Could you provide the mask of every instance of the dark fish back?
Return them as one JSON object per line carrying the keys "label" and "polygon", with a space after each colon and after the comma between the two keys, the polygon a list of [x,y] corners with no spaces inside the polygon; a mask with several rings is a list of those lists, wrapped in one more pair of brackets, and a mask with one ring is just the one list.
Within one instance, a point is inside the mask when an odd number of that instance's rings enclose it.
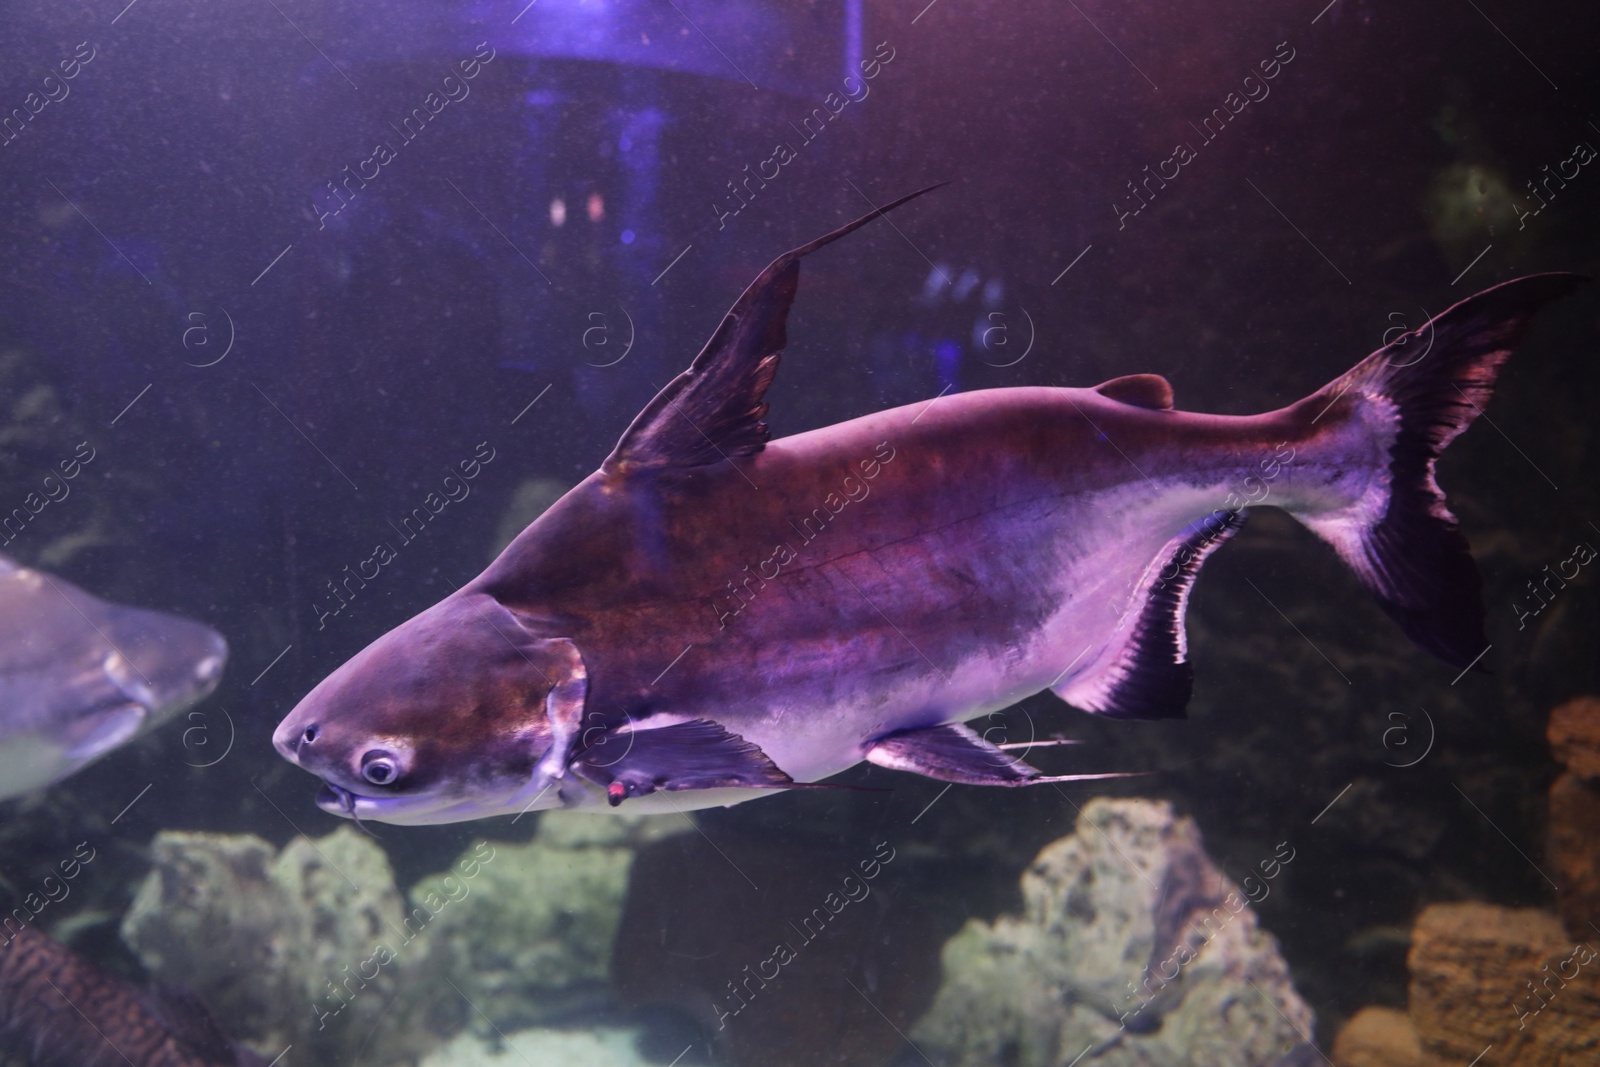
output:
{"label": "dark fish back", "polygon": [[116,978],[34,929],[25,926],[0,949],[0,1053],[21,1058],[34,1067],[241,1067],[259,1062],[253,1054],[236,1051],[207,1012],[189,997],[153,994]]}

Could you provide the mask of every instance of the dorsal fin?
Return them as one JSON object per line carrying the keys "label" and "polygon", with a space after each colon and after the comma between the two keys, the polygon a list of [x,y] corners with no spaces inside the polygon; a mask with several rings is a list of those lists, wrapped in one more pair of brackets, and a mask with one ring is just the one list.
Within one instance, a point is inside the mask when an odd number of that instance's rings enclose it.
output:
{"label": "dorsal fin", "polygon": [[633,421],[601,468],[607,475],[639,468],[697,467],[761,451],[770,435],[763,420],[768,408],[762,397],[777,373],[778,353],[787,345],[786,322],[797,288],[801,258],[848,234],[872,220],[933,189],[936,185],[911,193],[776,258],[743,292],[689,368],[667,384]]}
{"label": "dorsal fin", "polygon": [[1172,386],[1163,376],[1152,374],[1135,374],[1111,379],[1093,388],[1096,392],[1123,403],[1154,410],[1169,410],[1173,408],[1174,396]]}

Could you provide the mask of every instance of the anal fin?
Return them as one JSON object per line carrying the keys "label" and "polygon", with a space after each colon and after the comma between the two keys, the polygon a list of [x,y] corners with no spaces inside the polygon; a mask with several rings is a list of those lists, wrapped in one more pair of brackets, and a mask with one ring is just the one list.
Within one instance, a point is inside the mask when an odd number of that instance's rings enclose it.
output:
{"label": "anal fin", "polygon": [[1183,718],[1193,685],[1193,670],[1188,661],[1184,618],[1189,595],[1204,559],[1242,527],[1246,512],[1219,510],[1189,525],[1164,548],[1136,594],[1142,601],[1133,620],[1109,654],[1106,663],[1055,688],[1055,692],[1069,703],[1084,710],[1114,718],[1138,720]]}
{"label": "anal fin", "polygon": [[1125,776],[1121,773],[1051,776],[1012,756],[981,737],[970,728],[958,723],[897,732],[874,742],[866,752],[866,761],[887,769],[907,771],[940,781],[962,784],[1012,787]]}
{"label": "anal fin", "polygon": [[612,730],[582,751],[570,765],[575,774],[606,788],[610,805],[616,806],[626,799],[654,792],[719,788],[792,788],[798,785],[757,746],[707,719],[695,719],[655,729]]}

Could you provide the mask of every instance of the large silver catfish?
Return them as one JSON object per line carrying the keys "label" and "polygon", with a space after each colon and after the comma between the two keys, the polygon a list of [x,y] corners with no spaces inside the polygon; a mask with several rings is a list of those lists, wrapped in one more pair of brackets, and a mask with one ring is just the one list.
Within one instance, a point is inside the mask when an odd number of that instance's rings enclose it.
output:
{"label": "large silver catfish", "polygon": [[168,614],[105,602],[64,580],[18,564],[0,554],[0,799],[52,785],[196,703],[217,687],[228,654],[223,636],[201,623]]}
{"label": "large silver catfish", "polygon": [[699,356],[641,412],[602,466],[527,528],[487,570],[454,594],[384,635],[323,680],[279,725],[273,741],[282,755],[325,780],[318,804],[334,814],[405,824],[439,823],[545,808],[664,810],[726,805],[825,779],[863,760],[949,782],[1010,786],[1055,781],[959,724],[1046,689],[1085,711],[1125,718],[1181,717],[1192,688],[1182,618],[1201,562],[1240,526],[1244,504],[1268,497],[1328,541],[1406,633],[1424,649],[1463,669],[1485,650],[1478,573],[1433,476],[1436,458],[1486,404],[1498,370],[1534,312],[1582,280],[1552,273],[1509,282],[1467,299],[1298,403],[1263,415],[1230,417],[1176,411],[1165,379],[1139,374],[1088,388],[1010,388],[946,396],[768,443],[763,396],[774,378],[803,257],[883,213],[875,212],[775,260],[741,296]]}

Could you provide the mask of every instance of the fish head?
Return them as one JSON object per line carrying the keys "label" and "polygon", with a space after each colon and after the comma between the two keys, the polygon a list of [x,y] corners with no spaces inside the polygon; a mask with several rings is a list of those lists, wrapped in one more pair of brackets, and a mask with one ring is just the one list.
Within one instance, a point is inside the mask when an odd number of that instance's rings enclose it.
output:
{"label": "fish head", "polygon": [[23,794],[59,781],[197,703],[217,687],[228,655],[225,639],[208,626],[177,616],[105,602],[60,578],[0,558],[0,758],[0,798]]}
{"label": "fish head", "polygon": [[109,625],[102,627],[111,647],[101,661],[104,673],[123,694],[146,709],[150,726],[177,716],[213,692],[219,684],[229,651],[223,635],[198,622],[160,612],[107,605]]}
{"label": "fish head", "polygon": [[283,757],[324,780],[316,803],[333,815],[407,825],[444,823],[560,806],[565,753],[571,749],[587,686],[582,661],[570,640],[541,636],[539,624],[482,593],[461,591],[383,635],[324,679],[284,718],[274,733],[273,744]]}
{"label": "fish head", "polygon": [[[168,614],[100,602],[102,614],[91,634],[79,634],[82,649],[76,672],[55,699],[72,704],[70,716],[62,705],[56,746],[58,765],[48,770],[48,781],[59,780],[189,709],[216,690],[227,658],[227,643],[219,633],[198,622]],[[49,763],[41,762],[35,770],[44,775]]]}

